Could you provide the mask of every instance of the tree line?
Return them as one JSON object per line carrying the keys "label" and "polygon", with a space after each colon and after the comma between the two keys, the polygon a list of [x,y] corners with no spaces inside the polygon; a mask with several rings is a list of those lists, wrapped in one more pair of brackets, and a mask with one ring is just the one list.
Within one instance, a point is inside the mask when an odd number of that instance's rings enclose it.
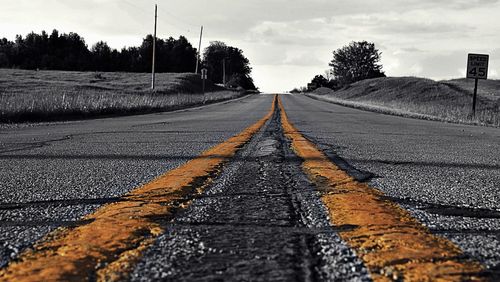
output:
{"label": "tree line", "polygon": [[[147,35],[140,46],[124,48],[120,50],[113,49],[104,41],[97,42],[89,49],[83,37],[74,32],[62,33],[54,29],[50,35],[43,31],[39,34],[32,32],[24,37],[17,35],[14,41],[10,41],[5,38],[0,39],[0,68],[9,68],[49,70],[123,72],[150,72],[152,65],[153,35]],[[201,65],[209,70],[209,78],[216,83],[222,83],[222,63],[226,61],[226,82],[248,89],[255,89],[251,76],[251,68],[248,59],[243,56],[243,51],[237,48],[225,45],[222,41],[211,42],[204,52],[204,58]],[[170,37],[166,39],[156,38],[156,63],[155,68],[157,72],[194,72],[197,58],[197,51],[183,35],[177,39]]]}
{"label": "tree line", "polygon": [[300,89],[295,89],[291,92],[298,92],[311,91],[321,87],[326,87],[336,90],[352,83],[366,79],[382,77],[385,77],[385,73],[382,70],[382,65],[379,63],[381,58],[381,52],[374,46],[376,44],[364,41],[352,42],[348,45],[333,51],[333,58],[329,65],[331,69],[327,70],[324,75],[316,75],[307,86]]}

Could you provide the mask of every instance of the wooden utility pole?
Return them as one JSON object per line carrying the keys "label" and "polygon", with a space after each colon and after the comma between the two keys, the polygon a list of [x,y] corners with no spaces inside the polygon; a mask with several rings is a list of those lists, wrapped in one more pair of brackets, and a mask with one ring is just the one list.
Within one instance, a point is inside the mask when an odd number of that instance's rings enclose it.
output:
{"label": "wooden utility pole", "polygon": [[197,75],[198,71],[200,58],[201,52],[201,47],[203,31],[203,26],[201,26],[200,36],[199,43],[198,54],[196,64],[195,74],[196,73]]}
{"label": "wooden utility pole", "polygon": [[226,70],[225,57],[222,62],[223,68],[223,83],[225,86],[226,82]]}
{"label": "wooden utility pole", "polygon": [[153,45],[152,64],[152,80],[151,87],[154,91],[155,87],[155,68],[156,50],[156,41],[157,23],[157,6],[155,3],[155,21],[154,28]]}

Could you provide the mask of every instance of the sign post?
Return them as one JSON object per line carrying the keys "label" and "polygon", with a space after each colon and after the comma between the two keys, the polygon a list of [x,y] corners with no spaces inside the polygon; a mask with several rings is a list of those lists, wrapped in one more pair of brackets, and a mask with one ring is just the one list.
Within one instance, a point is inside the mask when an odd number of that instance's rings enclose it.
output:
{"label": "sign post", "polygon": [[489,55],[485,54],[468,54],[467,73],[467,78],[471,78],[475,79],[474,93],[473,96],[472,114],[473,118],[475,116],[477,95],[478,81],[480,79],[487,80],[488,69]]}
{"label": "sign post", "polygon": [[207,78],[207,70],[208,69],[204,68],[201,71],[202,85],[203,101],[203,105],[205,102],[205,82]]}

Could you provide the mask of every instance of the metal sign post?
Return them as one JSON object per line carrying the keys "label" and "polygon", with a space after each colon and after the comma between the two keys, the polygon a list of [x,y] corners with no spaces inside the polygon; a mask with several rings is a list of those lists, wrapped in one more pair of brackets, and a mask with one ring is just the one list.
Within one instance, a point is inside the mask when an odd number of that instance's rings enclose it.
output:
{"label": "metal sign post", "polygon": [[468,54],[467,73],[467,78],[471,78],[475,79],[475,84],[473,97],[472,112],[472,116],[475,117],[477,95],[478,81],[480,79],[487,80],[488,69],[489,55],[485,54]]}
{"label": "metal sign post", "polygon": [[205,102],[205,82],[207,78],[207,70],[208,69],[204,68],[201,71],[202,85],[203,101],[203,105]]}

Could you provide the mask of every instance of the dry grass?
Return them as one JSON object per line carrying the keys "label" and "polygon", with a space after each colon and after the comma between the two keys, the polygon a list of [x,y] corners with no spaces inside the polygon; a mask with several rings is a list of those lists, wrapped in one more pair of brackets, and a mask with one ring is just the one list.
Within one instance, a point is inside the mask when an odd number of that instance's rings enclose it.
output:
{"label": "dry grass", "polygon": [[480,82],[477,105],[476,116],[471,117],[472,93],[469,80],[455,80],[438,82],[428,79],[412,77],[401,77],[399,78],[380,78],[361,81],[335,92],[329,89],[321,88],[308,95],[314,98],[362,109],[403,116],[427,119],[495,126],[500,126],[500,93],[495,91],[500,88],[500,81],[491,80],[486,83]]}
{"label": "dry grass", "polygon": [[155,92],[150,90],[150,75],[133,73],[106,73],[16,70],[0,69],[0,121],[5,122],[32,121],[79,118],[99,115],[143,113],[176,109],[202,104],[205,98],[207,103],[229,99],[241,96],[242,92],[228,91],[217,87],[210,83],[207,84],[207,92],[205,96],[201,94],[201,81],[199,77],[193,74],[158,74]]}
{"label": "dry grass", "polygon": [[[500,80],[480,80],[478,84],[478,95],[488,99],[496,101],[500,98]],[[458,90],[466,91],[472,95],[474,87],[474,79],[454,79],[453,80],[439,81],[442,83]]]}

